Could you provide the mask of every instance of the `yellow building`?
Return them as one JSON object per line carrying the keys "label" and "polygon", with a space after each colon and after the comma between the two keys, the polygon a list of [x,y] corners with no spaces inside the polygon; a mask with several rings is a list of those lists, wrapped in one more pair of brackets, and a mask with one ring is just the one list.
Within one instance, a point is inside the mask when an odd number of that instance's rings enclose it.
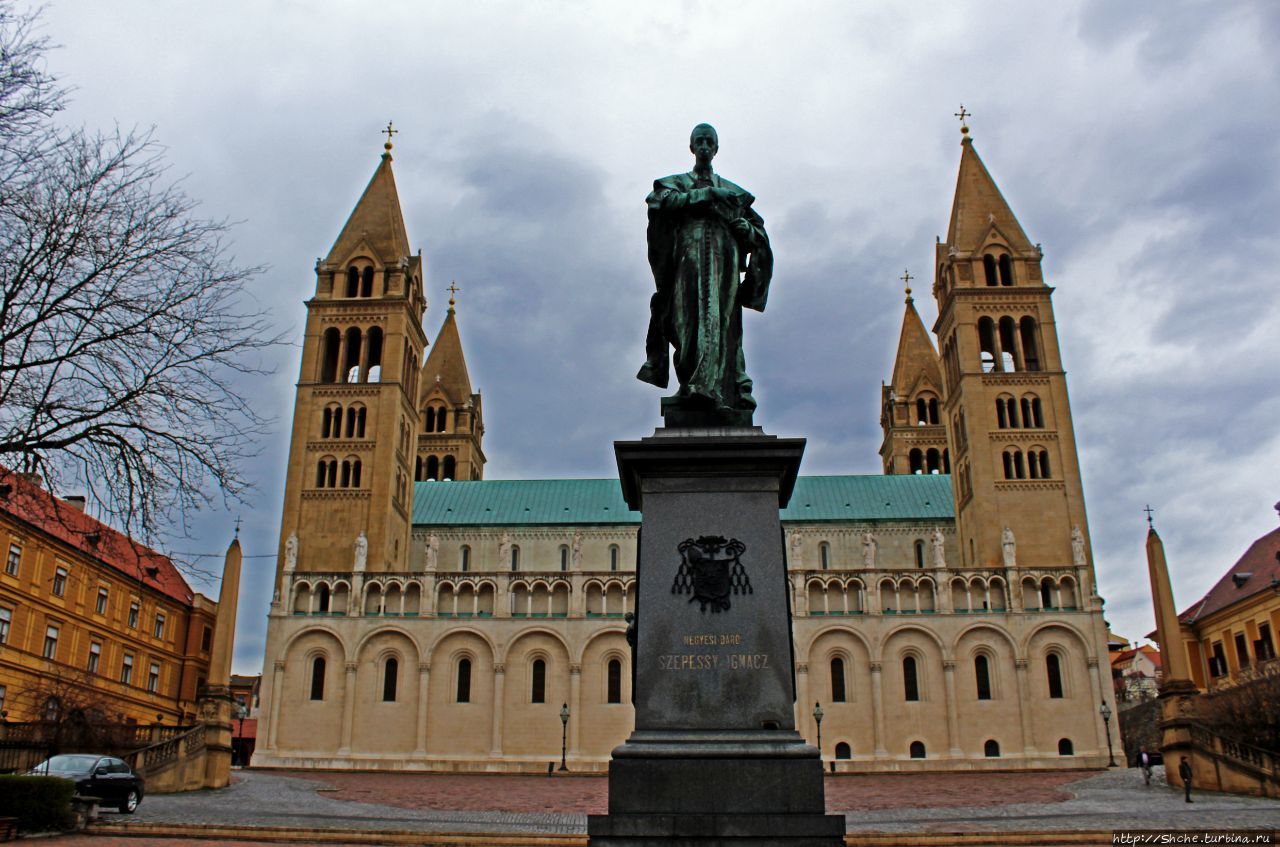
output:
{"label": "yellow building", "polygon": [[1203,691],[1237,683],[1269,671],[1278,671],[1275,634],[1280,628],[1280,531],[1280,527],[1256,539],[1240,558],[1204,596],[1178,616],[1182,644],[1187,654],[1192,681]]}
{"label": "yellow building", "polygon": [[[561,708],[570,710],[566,738],[571,769],[602,770],[634,724],[623,615],[634,608],[638,515],[626,509],[617,479],[485,481],[480,397],[471,389],[453,300],[423,367],[423,264],[404,236],[389,149],[329,254],[316,268],[297,392],[274,597],[269,617],[255,765],[347,768],[541,770],[561,753]],[[1066,384],[1040,251],[1025,234],[966,134],[946,240],[938,243],[933,292],[938,304],[939,356],[908,292],[896,363],[882,394],[883,475],[801,477],[784,512],[794,624],[798,728],[817,742],[814,704],[822,703],[822,752],[840,770],[1096,767],[1107,763],[1108,738],[1100,704],[1114,708],[1102,600],[1098,597]]]}
{"label": "yellow building", "polygon": [[195,718],[197,691],[208,678],[218,604],[193,591],[170,560],[83,513],[83,499],[60,499],[20,475],[0,469],[0,542],[5,544],[5,562],[0,574],[0,706],[8,721],[59,719],[81,711],[87,719],[141,723],[188,724]]}

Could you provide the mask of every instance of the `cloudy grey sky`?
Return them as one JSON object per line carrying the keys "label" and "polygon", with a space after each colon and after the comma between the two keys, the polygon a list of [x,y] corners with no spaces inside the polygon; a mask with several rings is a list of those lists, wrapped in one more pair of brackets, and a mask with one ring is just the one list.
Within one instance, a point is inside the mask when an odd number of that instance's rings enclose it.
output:
{"label": "cloudy grey sky", "polygon": [[[878,473],[878,385],[889,375],[902,308],[902,268],[928,278],[935,235],[944,235],[960,150],[955,110],[966,104],[976,145],[1033,242],[1042,241],[1072,398],[1099,581],[1114,629],[1133,637],[1153,628],[1143,555],[1144,503],[1153,504],[1170,556],[1179,606],[1195,601],[1257,536],[1274,527],[1280,490],[1280,380],[1277,376],[1278,150],[1280,6],[1267,2],[839,2],[467,3],[223,0],[219,3],[53,0],[44,29],[60,47],[49,64],[76,92],[64,120],[102,128],[154,125],[174,168],[208,215],[235,219],[234,248],[243,263],[269,265],[254,290],[279,327],[299,340],[316,257],[326,253],[379,159],[382,126],[395,119],[395,171],[411,241],[427,259],[429,338],[440,327],[450,279],[461,285],[459,318],[473,381],[484,391],[490,478],[612,476],[612,440],[646,435],[657,422],[658,391],[636,381],[651,281],[645,260],[643,199],[653,178],[688,168],[688,129],[706,119],[721,131],[720,172],[757,194],[778,266],[767,313],[747,317],[748,359],[767,432],[809,438],[804,473]],[[288,429],[300,347],[281,348],[276,375],[249,387],[278,425],[253,471],[260,489],[243,528],[245,564],[236,670],[258,672],[280,512]],[[221,552],[229,541],[235,512],[200,515],[182,552]],[[926,278],[915,284],[926,323],[936,315]]]}

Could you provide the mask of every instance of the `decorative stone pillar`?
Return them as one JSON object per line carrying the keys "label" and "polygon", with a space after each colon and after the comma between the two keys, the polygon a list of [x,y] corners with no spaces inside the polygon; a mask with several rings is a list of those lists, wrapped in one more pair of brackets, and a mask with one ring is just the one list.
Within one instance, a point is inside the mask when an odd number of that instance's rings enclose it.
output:
{"label": "decorative stone pillar", "polygon": [[873,737],[875,756],[882,759],[887,758],[889,754],[884,745],[885,741],[884,712],[882,685],[882,663],[874,660],[870,665],[872,689]]}
{"label": "decorative stone pillar", "polygon": [[343,714],[341,732],[341,741],[338,755],[345,756],[350,754],[351,741],[354,719],[354,703],[356,696],[356,678],[357,664],[353,662],[346,662],[345,669],[343,699]]}
{"label": "decorative stone pillar", "polygon": [[581,664],[571,664],[569,668],[570,682],[569,704],[572,716],[569,725],[568,751],[571,757],[579,755],[580,741],[580,729],[582,724],[581,669]]}
{"label": "decorative stone pillar", "polygon": [[585,592],[585,575],[579,571],[571,572],[570,579],[571,590],[569,612],[571,618],[584,618],[586,613]]}
{"label": "decorative stone pillar", "polygon": [[867,614],[876,615],[880,615],[882,610],[881,605],[879,589],[879,582],[873,573],[868,573],[865,577],[865,585],[867,597],[868,608],[864,610]]}
{"label": "decorative stone pillar", "polygon": [[1033,719],[1031,705],[1031,692],[1028,668],[1029,660],[1025,658],[1018,658],[1015,663],[1019,697],[1019,712],[1024,744],[1024,756],[1030,757],[1038,754],[1035,745]]}
{"label": "decorative stone pillar", "polygon": [[347,615],[359,617],[363,614],[365,573],[362,571],[353,571],[352,577],[351,589]]}
{"label": "decorative stone pillar", "polygon": [[437,591],[438,573],[432,572],[424,575],[421,581],[423,594],[422,599],[422,610],[424,615],[434,616],[437,611]]}
{"label": "decorative stone pillar", "polygon": [[1004,572],[1006,584],[1009,591],[1009,606],[1012,611],[1017,612],[1024,611],[1023,604],[1023,588],[1016,569],[1006,568]]}
{"label": "decorative stone pillar", "polygon": [[1093,587],[1089,579],[1089,572],[1087,567],[1081,566],[1075,568],[1077,588],[1076,588],[1078,608],[1083,611],[1094,611],[1093,599],[1094,595]]}
{"label": "decorative stone pillar", "polygon": [[807,590],[803,573],[795,573],[792,578],[792,590],[794,601],[794,615],[799,616],[805,616],[809,615]]}
{"label": "decorative stone pillar", "polygon": [[267,747],[272,753],[276,752],[281,702],[284,698],[283,682],[285,667],[285,662],[280,659],[274,662],[270,696],[271,706],[270,722],[268,728]]}
{"label": "decorative stone pillar", "polygon": [[949,614],[954,612],[950,582],[945,573],[937,573],[935,584],[935,589],[938,593],[937,598],[937,607],[940,613]]}
{"label": "decorative stone pillar", "polygon": [[492,713],[491,746],[490,757],[502,757],[503,719],[503,713],[505,678],[505,665],[496,662],[493,667],[494,675]]}
{"label": "decorative stone pillar", "polygon": [[943,663],[950,754],[952,758],[963,758],[963,752],[960,743],[960,739],[958,715],[958,705],[955,682],[955,660],[946,659]]}
{"label": "decorative stone pillar", "polygon": [[494,618],[511,618],[511,605],[509,586],[511,579],[511,574],[497,573],[495,577],[496,586],[494,614]]}
{"label": "decorative stone pillar", "polygon": [[414,755],[421,758],[426,756],[427,750],[427,730],[429,685],[430,663],[423,662],[418,665],[419,677],[418,706],[415,751]]}

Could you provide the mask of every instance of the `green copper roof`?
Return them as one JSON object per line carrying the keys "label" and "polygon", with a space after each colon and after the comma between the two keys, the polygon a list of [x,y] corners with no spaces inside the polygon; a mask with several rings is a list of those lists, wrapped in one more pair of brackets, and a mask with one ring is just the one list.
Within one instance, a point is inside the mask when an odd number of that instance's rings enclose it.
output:
{"label": "green copper roof", "polygon": [[[617,479],[567,479],[547,480],[415,482],[413,524],[455,526],[541,525],[638,524],[641,516],[627,508]],[[799,477],[788,508],[781,512],[782,521],[899,520],[953,520],[954,512],[949,475],[867,475]]]}

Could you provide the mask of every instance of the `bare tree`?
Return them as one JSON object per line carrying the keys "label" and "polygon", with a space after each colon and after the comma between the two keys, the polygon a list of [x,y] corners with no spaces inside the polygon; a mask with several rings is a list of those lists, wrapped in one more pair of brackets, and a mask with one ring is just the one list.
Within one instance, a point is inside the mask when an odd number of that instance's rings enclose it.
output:
{"label": "bare tree", "polygon": [[33,36],[33,17],[14,14],[10,2],[0,1],[0,143],[8,147],[0,196],[0,464],[82,486],[104,515],[126,531],[151,540],[174,519],[208,503],[215,493],[238,500],[248,488],[243,468],[267,422],[242,394],[245,375],[264,373],[259,354],[279,341],[244,289],[259,269],[239,266],[226,250],[227,222],[199,218],[196,203],[166,173],[163,152],[150,133],[120,132],[105,135],[58,127],[50,120],[65,95],[41,68],[47,42]]}
{"label": "bare tree", "polygon": [[1280,674],[1272,664],[1270,673],[1259,673],[1255,677],[1230,687],[1215,691],[1200,698],[1201,719],[1214,731],[1233,740],[1280,754]]}
{"label": "bare tree", "polygon": [[44,68],[44,55],[49,48],[48,38],[36,34],[38,14],[17,12],[10,1],[0,4],[0,162],[2,166],[0,177],[9,178],[14,166],[28,159],[43,146],[34,134],[50,116],[61,109],[65,92]]}

